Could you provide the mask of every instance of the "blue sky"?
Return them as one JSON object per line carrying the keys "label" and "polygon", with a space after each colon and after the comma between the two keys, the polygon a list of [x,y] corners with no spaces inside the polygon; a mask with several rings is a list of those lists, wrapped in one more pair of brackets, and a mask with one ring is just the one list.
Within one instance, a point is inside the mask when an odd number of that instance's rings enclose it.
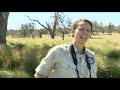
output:
{"label": "blue sky", "polygon": [[[102,22],[104,26],[105,25],[108,25],[110,22],[116,26],[120,25],[120,12],[63,12],[65,13],[63,14],[72,19],[72,23],[73,22],[78,19],[80,18],[84,18],[88,19],[92,21],[97,21],[98,23]],[[47,22],[50,21],[50,16],[53,16],[53,12],[10,12],[10,14],[8,20],[8,29],[19,29],[21,25],[21,24],[25,24],[30,22],[30,20],[24,15],[27,15],[31,17],[32,19],[36,19],[40,21],[40,22],[44,24],[46,20]],[[36,28],[41,28],[41,26],[40,25],[36,23]]]}

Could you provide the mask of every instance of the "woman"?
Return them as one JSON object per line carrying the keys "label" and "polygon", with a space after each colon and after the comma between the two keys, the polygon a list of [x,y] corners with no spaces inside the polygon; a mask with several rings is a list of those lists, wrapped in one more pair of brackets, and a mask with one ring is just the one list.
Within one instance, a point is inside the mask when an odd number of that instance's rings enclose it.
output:
{"label": "woman", "polygon": [[97,78],[97,67],[95,54],[91,51],[85,47],[85,43],[87,42],[90,37],[92,33],[92,24],[89,20],[85,19],[78,19],[73,25],[72,31],[73,37],[73,39],[72,44],[68,45],[58,45],[50,49],[47,55],[42,60],[35,70],[36,71],[35,76],[35,78],[42,78],[46,77],[51,78]]}

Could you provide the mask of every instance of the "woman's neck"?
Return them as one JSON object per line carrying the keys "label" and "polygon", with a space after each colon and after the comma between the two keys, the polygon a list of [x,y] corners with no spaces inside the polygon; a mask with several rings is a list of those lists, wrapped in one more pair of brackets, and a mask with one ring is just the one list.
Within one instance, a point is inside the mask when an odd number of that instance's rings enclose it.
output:
{"label": "woman's neck", "polygon": [[84,52],[85,46],[83,44],[79,44],[74,42],[74,44],[78,50],[80,54],[83,54]]}

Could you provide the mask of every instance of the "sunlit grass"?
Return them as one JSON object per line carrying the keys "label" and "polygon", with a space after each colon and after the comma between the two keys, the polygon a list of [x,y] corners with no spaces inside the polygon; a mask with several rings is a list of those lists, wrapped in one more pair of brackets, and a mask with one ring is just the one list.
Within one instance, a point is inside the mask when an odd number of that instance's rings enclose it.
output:
{"label": "sunlit grass", "polygon": [[[39,64],[40,61],[41,61],[41,60],[47,53],[50,48],[56,45],[58,45],[58,44],[66,44],[66,43],[70,44],[72,40],[72,37],[68,35],[65,36],[65,40],[62,40],[62,37],[59,36],[55,37],[55,39],[51,39],[49,35],[43,35],[43,37],[42,38],[38,38],[38,37],[33,39],[32,38],[10,38],[10,37],[7,37],[7,43],[9,47],[13,48],[13,50],[7,50],[5,49],[6,51],[3,51],[3,53],[1,53],[2,56],[0,57],[1,58],[1,61],[0,61],[1,64],[3,64],[4,67],[4,63],[6,61],[7,64],[6,64],[6,68],[7,66],[14,65],[14,68],[15,68],[15,66],[19,66],[19,64],[18,64],[19,62],[17,62],[23,59],[24,62],[22,62],[23,64],[21,66],[22,69],[24,69],[25,72],[32,73],[33,74],[34,73],[34,68],[37,66],[36,64]],[[93,51],[93,52],[95,52],[96,55],[97,57],[97,64],[98,64],[98,76],[99,78],[108,78],[111,77],[114,78],[114,77],[119,77],[120,76],[120,70],[119,69],[120,68],[120,34],[115,33],[115,34],[112,35],[102,35],[101,33],[100,35],[92,35],[92,37],[88,40],[88,42],[86,43],[86,47]],[[12,57],[12,58],[8,55],[10,53]],[[31,69],[29,69],[30,66],[32,66],[32,68]],[[8,61],[6,61],[7,59],[10,59],[11,61],[8,60]],[[7,62],[9,61],[10,65],[8,65],[8,63]],[[19,57],[19,55],[22,55],[22,57]],[[2,56],[5,56],[5,58],[3,58]],[[13,55],[14,52],[17,52]],[[1,48],[1,51],[2,49],[4,50],[3,48]],[[2,59],[5,59],[5,61],[3,60]],[[7,56],[5,56],[6,54]],[[13,59],[12,61],[11,59]],[[32,62],[33,64],[31,64]],[[14,64],[17,63],[17,64]]]}
{"label": "sunlit grass", "polygon": [[43,44],[55,45],[65,43],[70,43],[70,42],[72,38],[70,37],[66,37],[65,40],[61,40],[63,39],[59,36],[55,37],[55,39],[51,39],[50,36],[46,35],[48,36],[43,36],[43,38],[33,38],[35,39],[29,38],[11,38],[7,37],[8,46],[9,45],[13,45],[17,43],[21,43],[26,45],[29,46],[35,46],[38,45],[36,46],[40,45],[41,46]]}

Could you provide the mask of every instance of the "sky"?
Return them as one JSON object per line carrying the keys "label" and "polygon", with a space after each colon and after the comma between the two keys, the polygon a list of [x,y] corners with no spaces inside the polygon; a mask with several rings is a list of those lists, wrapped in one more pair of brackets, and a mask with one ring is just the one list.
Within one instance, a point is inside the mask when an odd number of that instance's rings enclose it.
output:
{"label": "sky", "polygon": [[[73,22],[81,18],[85,18],[90,20],[93,21],[97,21],[98,23],[102,22],[104,26],[109,24],[110,23],[114,24],[116,26],[120,25],[120,12],[64,12],[64,14],[67,18],[68,16],[72,21]],[[51,21],[50,17],[54,15],[52,14],[55,12],[10,12],[8,20],[8,30],[11,29],[18,29],[20,28],[22,24],[30,23],[31,22],[26,15],[30,16],[32,19],[36,19],[37,20],[43,24],[45,24],[46,20],[47,22]],[[36,25],[34,26],[39,29],[40,28],[42,27],[37,23],[35,22]]]}

